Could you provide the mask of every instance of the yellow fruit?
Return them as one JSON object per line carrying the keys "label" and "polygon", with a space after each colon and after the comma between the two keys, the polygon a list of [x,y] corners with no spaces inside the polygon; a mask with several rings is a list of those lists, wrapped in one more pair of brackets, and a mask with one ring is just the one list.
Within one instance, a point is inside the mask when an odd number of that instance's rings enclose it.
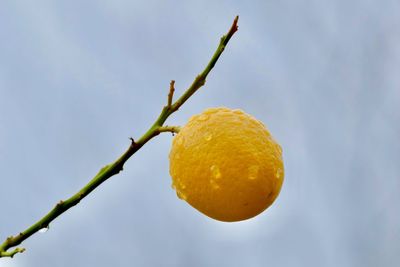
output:
{"label": "yellow fruit", "polygon": [[170,155],[170,173],[173,181],[172,185],[179,197],[204,214],[217,220],[230,222],[243,220],[251,218],[262,212],[272,204],[280,192],[284,177],[284,171],[281,148],[275,141],[263,124],[253,117],[240,110],[233,110],[226,108],[211,108],[198,115],[193,116],[174,138]]}

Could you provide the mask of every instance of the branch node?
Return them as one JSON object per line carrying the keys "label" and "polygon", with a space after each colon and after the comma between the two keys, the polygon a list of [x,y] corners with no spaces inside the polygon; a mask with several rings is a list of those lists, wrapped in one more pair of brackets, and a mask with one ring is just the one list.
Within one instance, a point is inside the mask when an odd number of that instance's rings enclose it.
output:
{"label": "branch node", "polygon": [[64,203],[63,199],[62,201],[61,199],[56,205],[56,207],[61,207]]}
{"label": "branch node", "polygon": [[0,258],[3,257],[8,257],[13,258],[15,254],[19,253],[23,253],[25,250],[25,248],[15,248],[14,250],[10,252],[4,251],[0,251]]}
{"label": "branch node", "polygon": [[180,127],[178,126],[162,126],[158,128],[157,133],[158,134],[164,132],[170,132],[174,135],[175,133],[179,133],[180,129]]}

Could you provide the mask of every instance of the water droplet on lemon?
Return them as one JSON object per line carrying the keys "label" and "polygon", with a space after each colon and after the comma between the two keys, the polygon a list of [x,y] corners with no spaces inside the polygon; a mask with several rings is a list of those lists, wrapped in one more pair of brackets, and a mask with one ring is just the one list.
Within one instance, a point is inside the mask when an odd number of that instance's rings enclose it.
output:
{"label": "water droplet on lemon", "polygon": [[243,111],[239,109],[234,109],[232,112],[239,115],[244,113],[243,112]]}
{"label": "water droplet on lemon", "polygon": [[257,178],[259,170],[259,166],[255,165],[253,165],[248,168],[248,179],[253,180]]}
{"label": "water droplet on lemon", "polygon": [[183,193],[178,190],[176,192],[178,198],[182,200],[186,200],[187,198],[187,196]]}
{"label": "water droplet on lemon", "polygon": [[217,179],[220,179],[222,175],[218,166],[216,165],[212,165],[210,168],[211,172],[213,177]]}
{"label": "water droplet on lemon", "polygon": [[176,144],[180,146],[181,145],[183,144],[183,137],[177,137]]}
{"label": "water droplet on lemon", "polygon": [[215,180],[211,179],[210,180],[210,184],[212,188],[212,189],[216,190],[220,188],[220,187],[216,182]]}
{"label": "water droplet on lemon", "polygon": [[280,179],[282,175],[283,172],[282,169],[278,169],[275,174],[275,177],[278,179]]}
{"label": "water droplet on lemon", "polygon": [[198,120],[202,121],[206,121],[209,117],[209,115],[207,114],[203,114],[199,116],[198,119]]}
{"label": "water droplet on lemon", "polygon": [[206,141],[210,141],[212,138],[212,134],[208,133],[209,134],[206,134],[204,138]]}

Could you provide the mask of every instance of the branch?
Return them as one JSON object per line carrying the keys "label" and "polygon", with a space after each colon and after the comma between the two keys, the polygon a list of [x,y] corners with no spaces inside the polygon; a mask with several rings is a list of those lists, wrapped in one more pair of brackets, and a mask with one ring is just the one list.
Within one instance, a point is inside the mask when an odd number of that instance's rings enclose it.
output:
{"label": "branch", "polygon": [[239,17],[236,16],[232,25],[230,29],[227,34],[221,37],[219,45],[213,56],[210,61],[206,67],[195,79],[190,87],[186,91],[172,106],[172,111],[171,113],[179,109],[179,107],[183,105],[186,101],[189,98],[201,87],[205,84],[207,76],[212,69],[215,65],[226,46],[231,38],[238,29],[238,25],[237,25]]}
{"label": "branch", "polygon": [[174,88],[174,81],[171,81],[167,104],[162,110],[158,118],[145,134],[137,141],[133,140],[127,150],[114,162],[105,166],[93,177],[91,181],[75,194],[68,199],[59,201],[45,216],[25,230],[14,236],[9,236],[0,247],[0,257],[12,257],[16,254],[24,251],[24,248],[16,248],[8,253],[8,250],[19,245],[25,240],[43,228],[48,228],[50,223],[66,211],[77,204],[101,184],[109,178],[123,170],[124,163],[137,151],[152,138],[163,132],[170,132],[175,133],[179,132],[179,127],[173,126],[162,126],[168,117],[182,106],[187,100],[191,96],[201,87],[205,84],[207,76],[214,66],[231,38],[237,30],[238,17],[236,17],[230,29],[226,35],[222,36],[218,47],[205,69],[197,76],[191,85],[176,102],[172,103]]}
{"label": "branch", "polygon": [[159,133],[164,132],[170,132],[174,134],[177,133],[179,133],[180,129],[180,127],[178,126],[161,126],[163,127],[159,127],[158,130]]}
{"label": "branch", "polygon": [[23,253],[25,250],[25,248],[15,248],[15,249],[9,252],[5,251],[0,251],[0,257],[9,257],[13,258],[14,255],[18,253]]}

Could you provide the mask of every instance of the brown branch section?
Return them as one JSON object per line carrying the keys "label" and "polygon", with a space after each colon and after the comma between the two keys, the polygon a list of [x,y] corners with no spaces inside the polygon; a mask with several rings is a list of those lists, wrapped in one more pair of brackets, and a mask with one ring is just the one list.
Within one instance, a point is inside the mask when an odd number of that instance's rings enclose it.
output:
{"label": "brown branch section", "polygon": [[173,103],[173,96],[175,89],[174,87],[175,81],[171,81],[167,104],[162,110],[158,118],[150,128],[139,140],[135,141],[131,137],[131,143],[127,150],[114,162],[103,167],[91,181],[75,194],[68,199],[59,201],[45,216],[25,230],[14,236],[8,237],[0,246],[0,257],[12,257],[16,254],[24,251],[24,248],[16,248],[9,251],[9,249],[16,247],[32,235],[44,228],[48,228],[51,222],[63,213],[80,202],[85,197],[89,194],[101,184],[109,178],[123,170],[124,163],[137,151],[152,138],[163,132],[167,132],[178,133],[180,128],[176,126],[163,126],[167,118],[176,111],[201,87],[205,84],[207,76],[218,60],[232,36],[237,30],[238,17],[236,17],[230,29],[226,35],[222,36],[218,47],[207,66],[195,79],[189,88],[184,92],[180,98]]}
{"label": "brown branch section", "polygon": [[173,96],[175,89],[174,84],[175,86],[175,81],[173,80],[171,80],[170,84],[170,88],[168,96],[168,101],[167,105],[169,108],[172,104]]}

